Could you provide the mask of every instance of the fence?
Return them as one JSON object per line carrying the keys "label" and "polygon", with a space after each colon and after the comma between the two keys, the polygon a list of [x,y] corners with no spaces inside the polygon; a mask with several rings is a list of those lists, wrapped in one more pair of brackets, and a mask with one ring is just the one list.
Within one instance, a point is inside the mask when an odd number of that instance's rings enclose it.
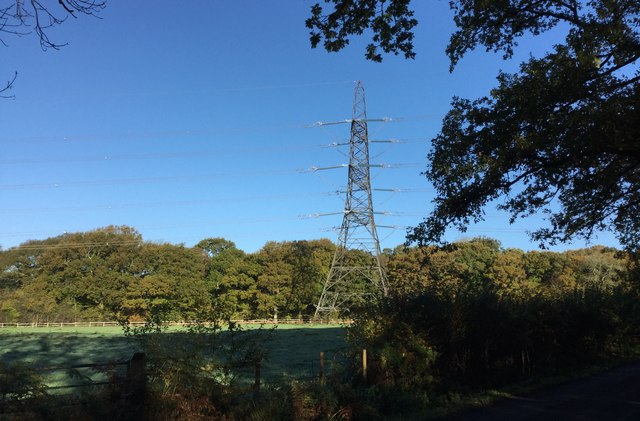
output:
{"label": "fence", "polygon": [[[123,326],[119,323],[114,321],[78,321],[76,322],[43,322],[21,323],[0,323],[0,328],[48,328],[90,327],[118,327]],[[271,325],[275,324],[290,325],[338,324],[343,325],[347,325],[352,324],[353,320],[340,320],[316,321],[309,319],[285,319],[281,320],[267,319],[261,319],[245,320],[240,319],[229,321],[236,324],[258,325],[262,324]],[[186,327],[195,325],[197,322],[166,322],[165,326],[171,326]],[[128,326],[133,327],[140,326],[144,326],[145,322],[129,322]]]}
{"label": "fence", "polygon": [[[111,376],[103,381],[96,381],[89,379],[82,382],[66,385],[45,386],[45,390],[92,388],[98,386],[106,387],[111,391],[116,391],[116,400],[111,400],[109,410],[112,416],[115,412],[123,419],[144,419],[148,383],[146,354],[142,352],[136,352],[130,360],[104,363],[88,364],[81,364],[69,366],[42,367],[37,369],[39,373],[50,371],[62,370],[67,371],[81,369],[95,369],[106,368],[106,371],[112,371],[117,367],[125,367],[126,371],[117,376]],[[257,400],[260,396],[262,383],[262,360],[258,360],[253,363],[254,377],[251,387],[253,398]],[[321,386],[325,383],[327,371],[325,363],[325,352],[319,352],[319,364],[317,373],[312,367],[312,376]],[[87,399],[94,399],[99,395],[76,393],[76,397],[72,400],[64,400],[61,406],[67,407],[72,406],[86,406]],[[361,372],[363,383],[367,384],[367,351],[363,348],[361,359]],[[7,405],[6,399],[1,399],[0,404],[0,419],[3,414],[9,415],[21,412]],[[72,392],[61,396],[72,396]],[[11,391],[3,397],[10,397]],[[54,401],[49,401],[50,406]],[[57,395],[47,395],[52,397]]]}
{"label": "fence", "polygon": [[[130,360],[101,363],[80,364],[65,366],[36,367],[31,369],[38,374],[42,380],[42,390],[46,395],[34,394],[30,397],[37,397],[46,399],[47,408],[54,409],[66,408],[76,406],[85,406],[88,399],[94,399],[96,395],[84,393],[88,389],[95,391],[97,387],[106,387],[109,392],[111,403],[122,415],[126,415],[125,419],[136,419],[142,414],[147,385],[146,356],[143,352],[136,352]],[[25,389],[23,384],[14,385],[6,375],[5,382],[0,382],[2,393],[0,397],[0,419],[4,419],[2,415],[20,414],[24,412],[23,405],[27,396],[24,395]],[[48,384],[53,380],[44,373],[50,373],[65,372],[65,377],[71,384]],[[92,375],[80,374],[79,370],[92,370],[94,376],[96,372],[102,376],[96,381]],[[40,387],[34,384],[30,390],[34,391]]]}
{"label": "fence", "polygon": [[[45,322],[23,323],[0,323],[0,328],[16,328],[25,327],[40,328],[47,327],[45,328],[54,327],[113,327],[120,326],[120,324],[116,322],[93,322]],[[138,325],[137,323],[131,323],[132,326]],[[140,322],[139,325],[143,325],[145,324]]]}

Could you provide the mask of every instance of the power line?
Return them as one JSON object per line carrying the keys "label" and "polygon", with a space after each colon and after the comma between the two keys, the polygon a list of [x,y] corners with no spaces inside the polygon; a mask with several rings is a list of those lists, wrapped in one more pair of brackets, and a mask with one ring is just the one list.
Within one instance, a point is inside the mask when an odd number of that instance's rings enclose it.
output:
{"label": "power line", "polygon": [[226,203],[236,203],[260,201],[260,202],[305,197],[321,197],[326,196],[326,193],[305,193],[288,194],[284,195],[267,195],[235,198],[225,197],[217,197],[216,199],[202,200],[176,201],[148,202],[126,203],[120,203],[96,205],[67,206],[57,207],[40,207],[18,208],[0,208],[0,214],[46,212],[67,212],[76,211],[101,210],[131,209],[129,208],[161,208],[185,206],[193,206]]}
{"label": "power line", "polygon": [[276,153],[307,150],[315,148],[315,145],[306,146],[294,145],[285,145],[287,146],[273,147],[269,148],[261,147],[248,148],[248,147],[236,149],[201,150],[174,152],[151,153],[137,154],[108,154],[84,156],[66,156],[54,158],[50,157],[23,158],[15,159],[0,159],[0,164],[5,165],[18,165],[31,164],[54,163],[86,162],[107,161],[140,160],[152,160],[182,158],[204,158],[212,156],[217,156],[229,154],[238,154],[257,153],[261,154],[270,153]]}
{"label": "power line", "polygon": [[202,137],[215,134],[244,133],[248,133],[272,131],[276,131],[305,128],[305,124],[292,125],[244,127],[211,128],[157,131],[128,132],[114,133],[107,133],[78,135],[70,134],[36,138],[32,137],[24,138],[1,139],[0,143],[41,143],[60,142],[64,144],[94,141],[131,139],[140,140],[155,140],[163,138],[180,138],[181,140],[186,137]]}
{"label": "power line", "polygon": [[[89,247],[112,246],[142,245],[157,244],[180,244],[190,240],[199,241],[208,238],[207,236],[200,236],[196,237],[191,236],[187,237],[181,237],[173,243],[169,243],[161,239],[148,239],[125,241],[89,242],[85,243],[77,242],[70,242],[66,238],[64,243],[48,244],[23,244],[6,249],[3,251],[18,250],[45,250],[54,249],[77,248]],[[66,234],[72,235],[77,234],[83,234],[86,232],[67,232],[60,234],[52,234],[55,236],[42,240],[32,239],[26,241],[42,242],[60,237]],[[255,237],[255,231],[250,232],[238,233],[228,240],[235,241],[239,238]],[[288,233],[289,235],[298,234],[306,234],[306,231],[293,231]],[[279,240],[271,239],[267,241],[298,241],[297,239],[287,240]],[[319,237],[318,239],[325,237]]]}
{"label": "power line", "polygon": [[82,243],[82,242],[73,243],[69,242],[64,242],[53,244],[24,244],[16,248],[22,250],[44,250],[65,249],[69,249],[91,247],[116,246],[139,245],[143,243],[142,241],[132,240],[130,241],[115,241],[93,242]]}
{"label": "power line", "polygon": [[[228,218],[222,219],[220,218],[194,221],[187,223],[143,224],[138,224],[131,228],[150,230],[179,229],[219,226],[226,226],[236,224],[261,224],[277,222],[292,221],[300,220],[298,216],[286,216],[255,218]],[[52,229],[45,231],[30,231],[8,232],[0,232],[0,236],[4,238],[9,237],[17,237],[34,236],[38,237],[49,236],[57,236],[75,232],[77,233],[86,232],[76,229],[61,229],[57,230]],[[96,229],[89,229],[88,231],[93,231]],[[255,229],[251,232],[255,235]]]}
{"label": "power line", "polygon": [[191,175],[152,177],[144,177],[120,179],[109,179],[82,181],[67,181],[40,183],[6,184],[0,186],[0,190],[31,189],[56,188],[67,187],[90,186],[121,184],[167,182],[171,181],[176,182],[188,182],[200,180],[235,177],[262,177],[269,176],[290,175],[299,171],[294,170],[273,170],[269,171],[262,171],[238,173],[221,173],[213,174]]}
{"label": "power line", "polygon": [[335,86],[338,85],[353,84],[353,81],[336,81],[332,82],[317,82],[294,84],[268,85],[256,86],[246,86],[244,85],[225,88],[200,88],[196,90],[188,90],[184,89],[180,90],[157,90],[135,91],[128,90],[125,92],[111,92],[107,94],[97,95],[100,97],[128,96],[143,96],[147,95],[152,96],[165,95],[169,95],[173,97],[177,95],[202,94],[214,95],[226,93],[249,92],[256,91],[279,90],[313,87]]}
{"label": "power line", "polygon": [[[370,139],[368,143],[381,143],[402,144],[423,143],[432,141],[430,138],[422,137],[417,138],[400,138],[378,139]],[[332,148],[345,146],[349,146],[348,140],[342,140],[338,141],[335,141],[331,143],[322,145],[320,146],[327,148]]]}
{"label": "power line", "polygon": [[[328,169],[339,168],[346,168],[349,164],[339,164],[339,165],[328,167],[313,167],[306,169],[271,170],[247,172],[231,172],[210,174],[165,176],[143,177],[116,179],[83,180],[81,181],[75,180],[35,183],[0,184],[0,190],[43,189],[50,189],[66,187],[98,186],[105,185],[130,184],[143,184],[161,182],[191,182],[200,180],[204,180],[233,177],[234,178],[244,178],[289,175],[296,173],[315,172]],[[422,163],[392,163],[390,164],[371,164],[370,168],[389,169],[420,168],[425,165]]]}
{"label": "power line", "polygon": [[[0,165],[18,165],[79,162],[104,162],[138,160],[154,160],[184,158],[204,158],[214,156],[241,154],[239,155],[254,154],[279,153],[285,152],[306,151],[318,148],[335,147],[347,145],[349,143],[342,143],[334,142],[327,145],[300,145],[299,143],[290,145],[280,145],[276,147],[245,147],[234,149],[223,149],[225,148],[214,149],[179,151],[132,154],[114,154],[110,153],[80,156],[67,155],[58,157],[44,156],[40,157],[18,158],[8,158],[0,159]],[[394,139],[384,140],[370,141],[374,143],[405,144],[423,142]]]}
{"label": "power line", "polygon": [[[406,168],[411,168],[420,167],[424,166],[424,163],[388,163],[370,164],[370,163],[365,166],[371,168],[389,169]],[[351,164],[340,164],[336,165],[319,167],[321,166],[313,166],[309,168],[305,169],[299,170],[299,172],[314,172],[328,170],[343,168],[349,168]],[[361,169],[364,165],[360,165]]]}
{"label": "power line", "polygon": [[[52,143],[59,142],[65,144],[77,143],[91,141],[97,141],[125,139],[142,140],[169,138],[202,137],[218,134],[241,133],[270,132],[288,130],[313,128],[345,123],[349,120],[328,123],[320,122],[311,124],[307,123],[297,123],[248,127],[247,126],[233,127],[192,128],[177,130],[157,130],[126,132],[83,134],[61,134],[48,136],[0,138],[0,143]],[[394,123],[416,119],[416,117],[401,117],[388,117],[374,120]],[[431,140],[428,138],[413,138],[409,139],[396,139],[401,143],[410,143]]]}

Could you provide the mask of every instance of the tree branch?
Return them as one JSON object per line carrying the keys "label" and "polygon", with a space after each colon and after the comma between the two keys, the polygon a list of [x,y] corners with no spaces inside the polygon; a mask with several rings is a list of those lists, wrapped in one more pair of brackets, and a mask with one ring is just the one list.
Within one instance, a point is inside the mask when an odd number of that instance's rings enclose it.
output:
{"label": "tree branch", "polygon": [[12,88],[15,81],[17,77],[17,72],[18,71],[14,72],[13,78],[8,81],[4,87],[0,89],[0,98],[4,98],[6,99],[10,98],[14,98],[14,95],[5,95],[5,91],[6,92]]}
{"label": "tree branch", "polygon": [[58,0],[58,2],[69,14],[75,18],[74,11],[68,7],[64,1],[65,0]]}

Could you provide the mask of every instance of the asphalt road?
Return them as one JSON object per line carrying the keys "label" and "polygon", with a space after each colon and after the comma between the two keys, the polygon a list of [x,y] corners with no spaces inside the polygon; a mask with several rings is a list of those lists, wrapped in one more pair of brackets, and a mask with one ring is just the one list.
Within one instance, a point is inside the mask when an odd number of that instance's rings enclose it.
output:
{"label": "asphalt road", "polygon": [[640,421],[640,362],[635,362],[602,373],[591,377],[570,382],[521,396],[514,396],[500,401],[489,407],[473,410],[454,418],[456,420],[472,421],[489,420],[634,420]]}

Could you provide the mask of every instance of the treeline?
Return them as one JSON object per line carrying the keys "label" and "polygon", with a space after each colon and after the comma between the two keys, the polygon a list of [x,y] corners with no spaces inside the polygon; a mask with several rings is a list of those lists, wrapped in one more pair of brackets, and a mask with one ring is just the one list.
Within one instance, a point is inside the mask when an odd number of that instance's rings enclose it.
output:
{"label": "treeline", "polygon": [[[388,271],[391,296],[355,315],[355,322],[347,331],[351,353],[344,371],[328,379],[322,387],[309,382],[291,390],[286,397],[292,401],[301,396],[310,404],[303,407],[315,415],[306,419],[330,418],[333,414],[346,412],[354,419],[427,419],[448,415],[451,408],[461,408],[461,402],[478,402],[478,392],[486,398],[486,391],[521,385],[530,386],[547,377],[570,375],[578,370],[595,365],[617,363],[637,357],[640,343],[640,301],[637,260],[617,250],[600,246],[560,253],[503,249],[496,240],[477,238],[443,247],[399,248],[388,254]],[[360,360],[364,348],[369,361],[365,377]]]}
{"label": "treeline", "polygon": [[0,252],[0,322],[58,322],[113,319],[139,321],[205,320],[239,318],[307,317],[312,314],[314,301],[319,295],[334,252],[334,245],[328,240],[268,243],[257,253],[248,254],[235,247],[234,243],[220,238],[205,239],[192,248],[176,245],[145,242],[135,229],[124,226],[110,227],[87,232],[66,234],[44,240],[29,241],[18,247]]}
{"label": "treeline", "polygon": [[[261,361],[266,355],[266,344],[231,325],[222,346],[219,324],[209,328],[195,323],[190,334],[181,336],[182,347],[154,347],[154,328],[169,320],[206,321],[236,318],[312,318],[336,247],[330,240],[271,242],[255,253],[244,253],[227,239],[209,238],[192,247],[147,242],[131,227],[109,227],[94,231],[64,235],[40,241],[31,241],[0,253],[0,322],[31,322],[109,319],[150,322],[152,329],[132,333],[142,341],[151,361],[148,393],[149,408],[169,414],[183,413],[186,407],[193,418],[218,416],[244,420],[259,407],[265,419],[328,419],[344,413],[347,419],[382,419],[386,417],[423,419],[438,405],[446,407],[455,397],[541,376],[568,372],[600,362],[617,361],[637,354],[640,335],[640,302],[637,261],[617,250],[601,246],[559,253],[505,249],[495,240],[480,238],[457,242],[446,247],[398,248],[384,252],[391,295],[380,302],[371,302],[350,315],[356,321],[347,331],[350,355],[321,382],[317,380],[286,382],[251,398],[241,384],[226,383],[223,376]],[[364,378],[360,358],[363,347],[368,352],[368,372]],[[211,356],[212,348],[234,357],[220,360]],[[356,261],[365,257],[356,252],[348,257]],[[201,347],[209,352],[193,352]]]}
{"label": "treeline", "polygon": [[502,249],[497,241],[481,238],[444,247],[398,250],[389,261],[390,284],[395,293],[379,307],[361,317],[350,331],[353,342],[369,350],[372,356],[370,382],[385,390],[426,401],[437,391],[465,393],[503,385],[528,378],[567,372],[583,367],[636,355],[640,336],[640,297],[635,264],[628,256],[613,249],[599,246],[560,253],[541,251],[525,252],[513,249]]}
{"label": "treeline", "polygon": [[[106,319],[133,320],[196,320],[258,318],[312,318],[335,251],[335,245],[329,240],[270,242],[256,253],[244,253],[230,241],[220,238],[205,239],[192,248],[176,245],[145,242],[135,228],[112,226],[88,232],[66,234],[44,240],[29,241],[16,248],[0,251],[0,322],[60,322]],[[390,287],[396,297],[418,296],[429,289],[454,296],[492,291],[496,296],[522,300],[531,297],[558,297],[568,293],[585,294],[593,289],[610,292],[629,282],[627,257],[610,248],[598,247],[561,253],[545,252],[524,252],[512,249],[502,249],[496,240],[474,239],[444,248],[399,248],[385,251]],[[351,259],[363,258],[354,252]]]}

